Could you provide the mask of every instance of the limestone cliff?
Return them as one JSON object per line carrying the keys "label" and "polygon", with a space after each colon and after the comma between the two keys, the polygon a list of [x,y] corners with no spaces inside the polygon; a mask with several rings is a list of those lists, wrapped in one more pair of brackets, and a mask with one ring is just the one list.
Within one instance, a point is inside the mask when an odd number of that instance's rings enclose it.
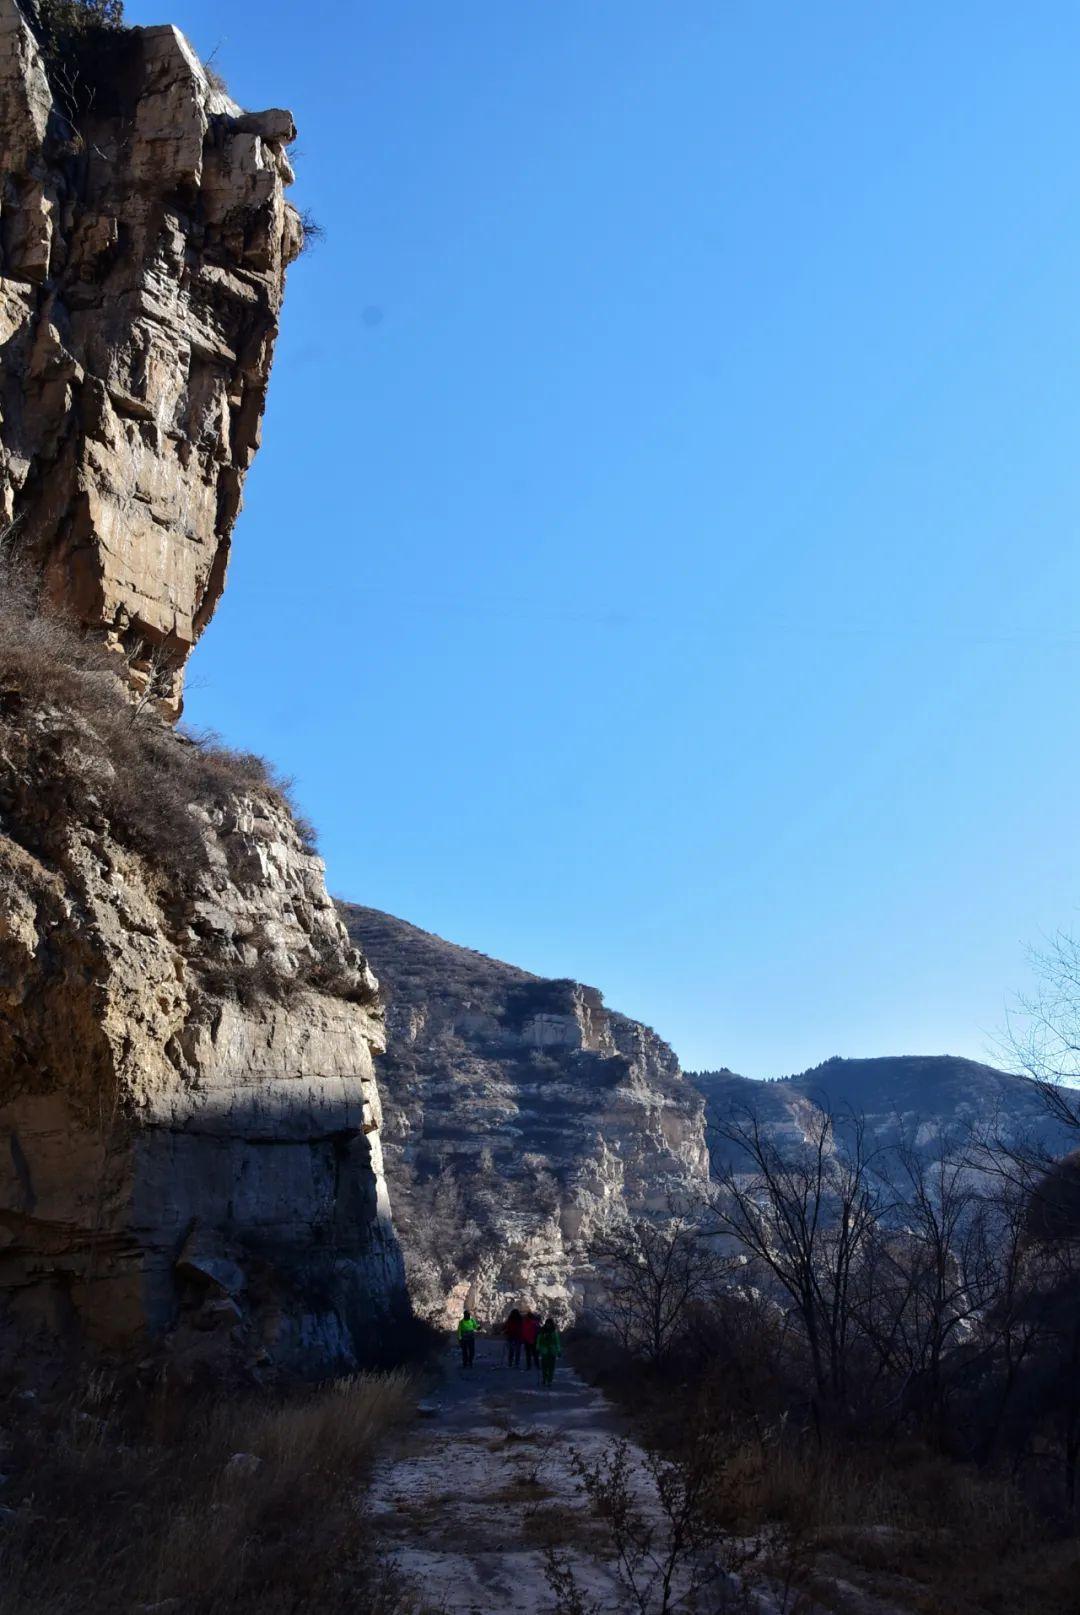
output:
{"label": "limestone cliff", "polygon": [[379,1100],[371,1058],[384,1039],[376,982],[328,899],[323,870],[284,794],[255,760],[184,738],[163,719],[178,703],[182,662],[219,596],[242,476],[256,447],[284,269],[298,242],[297,220],[283,201],[289,114],[245,114],[209,85],[187,42],[171,27],[96,35],[58,80],[14,0],[0,0],[0,125],[5,173],[0,201],[0,501],[17,520],[15,554],[0,555],[0,1342],[24,1350],[28,1336],[167,1354],[178,1367],[225,1356],[250,1371],[353,1364],[406,1299],[382,1174]]}
{"label": "limestone cliff", "polygon": [[373,962],[387,998],[388,1049],[379,1062],[387,1169],[414,1305],[434,1319],[451,1319],[466,1300],[484,1316],[497,1316],[512,1304],[529,1304],[569,1317],[582,1309],[590,1294],[589,1240],[612,1218],[666,1213],[670,1198],[685,1201],[704,1188],[708,1170],[701,1098],[683,1078],[673,1052],[649,1029],[605,1008],[598,991],[571,981],[547,980],[449,943],[375,910],[342,904],[350,935]]}
{"label": "limestone cliff", "polygon": [[153,679],[164,702],[178,707],[183,664],[220,598],[243,479],[258,442],[286,266],[302,245],[301,221],[283,197],[292,176],[285,148],[296,132],[288,112],[245,113],[211,84],[185,38],[173,27],[103,30],[89,37],[77,57],[49,67],[27,21],[34,8],[0,0],[0,521],[16,519],[19,544],[34,559],[47,593],[125,659],[137,684]]}

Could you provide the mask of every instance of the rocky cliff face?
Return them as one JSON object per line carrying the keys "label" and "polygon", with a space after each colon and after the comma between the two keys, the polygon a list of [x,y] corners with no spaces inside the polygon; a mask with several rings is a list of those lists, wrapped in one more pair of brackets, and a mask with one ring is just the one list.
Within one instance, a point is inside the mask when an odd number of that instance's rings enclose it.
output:
{"label": "rocky cliff face", "polygon": [[[30,1334],[111,1348],[164,1346],[178,1366],[226,1355],[250,1370],[351,1365],[406,1300],[384,1186],[373,1056],[385,1037],[374,979],[327,898],[323,869],[279,790],[255,761],[175,735],[159,711],[177,704],[182,662],[218,597],[242,477],[256,447],[284,266],[298,243],[296,221],[283,201],[288,114],[247,115],[211,88],[185,40],[173,29],[138,29],[98,39],[84,59],[85,78],[51,83],[33,35],[12,0],[0,0],[0,113],[5,169],[0,209],[0,499],[17,518],[18,559],[0,564],[0,1322],[5,1343],[23,1349]],[[165,667],[162,702],[133,702],[129,690]]]}
{"label": "rocky cliff face", "polygon": [[258,442],[286,266],[301,246],[302,226],[283,194],[292,176],[285,148],[296,132],[287,112],[245,113],[210,83],[185,38],[173,27],[106,30],[88,38],[76,57],[49,67],[16,0],[0,0],[0,355],[0,520],[16,520],[19,545],[33,558],[48,597],[72,613],[128,664],[131,677],[177,709],[183,664],[220,597],[243,480]]}
{"label": "rocky cliff face", "polygon": [[371,909],[340,905],[351,936],[373,962],[387,998],[388,1049],[380,1064],[387,1170],[414,1303],[426,1316],[450,1321],[465,1302],[494,1318],[516,1303],[571,1317],[587,1302],[591,1288],[589,1241],[611,1218],[666,1213],[670,1197],[683,1201],[701,1191],[708,1172],[702,1101],[682,1076],[673,1052],[649,1029],[605,1008],[598,991],[571,981],[549,981],[459,947]]}
{"label": "rocky cliff face", "polygon": [[284,802],[252,783],[203,793],[183,870],[162,853],[152,865],[112,822],[67,812],[70,775],[54,758],[87,734],[67,713],[24,711],[26,750],[14,746],[11,683],[4,682],[8,714],[0,759],[4,833],[0,838],[0,1281],[10,1338],[23,1342],[36,1331],[116,1349],[162,1337],[178,1363],[227,1351],[246,1365],[315,1368],[353,1363],[400,1296],[401,1272],[381,1171],[379,1099],[371,1060],[383,1037],[373,977],[345,938],[326,893],[321,863],[302,843]]}

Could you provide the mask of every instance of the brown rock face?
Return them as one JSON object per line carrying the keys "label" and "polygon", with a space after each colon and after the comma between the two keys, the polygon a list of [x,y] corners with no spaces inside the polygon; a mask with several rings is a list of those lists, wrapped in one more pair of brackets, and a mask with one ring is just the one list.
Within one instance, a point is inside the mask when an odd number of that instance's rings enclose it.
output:
{"label": "brown rock face", "polygon": [[[282,793],[252,759],[196,744],[173,730],[185,660],[220,596],[243,476],[256,450],[286,265],[301,245],[299,218],[283,199],[293,121],[287,112],[245,113],[212,87],[182,35],[170,27],[101,32],[81,42],[74,61],[47,60],[15,0],[0,3],[0,518],[14,522],[15,563],[0,553],[0,1353],[31,1362],[33,1343],[164,1355],[177,1371],[316,1372],[352,1366],[383,1347],[407,1301],[383,1177],[373,1056],[385,1041],[376,983],[328,898],[323,867]],[[114,668],[156,700],[131,701]]]}
{"label": "brown rock face", "polygon": [[166,710],[179,711],[183,665],[220,598],[243,479],[257,448],[286,267],[303,243],[299,218],[283,197],[292,175],[285,149],[295,132],[288,112],[245,113],[211,84],[186,39],[172,26],[111,31],[89,46],[76,74],[53,69],[53,79],[17,0],[0,0],[0,519],[17,522],[17,544],[32,559],[48,594],[127,660],[137,686],[153,678]]}
{"label": "brown rock face", "polygon": [[[371,1057],[385,1042],[376,981],[347,937],[326,890],[323,866],[303,841],[281,795],[197,750],[149,714],[150,763],[175,770],[188,827],[180,839],[115,806],[108,788],[116,759],[101,742],[110,711],[128,712],[110,674],[85,675],[87,694],[64,704],[5,661],[0,643],[0,1349],[26,1359],[33,1344],[166,1351],[177,1368],[228,1359],[252,1371],[318,1372],[352,1366],[385,1344],[386,1327],[404,1307],[403,1276],[382,1173],[379,1096]],[[151,777],[145,781],[147,815],[160,810]]]}

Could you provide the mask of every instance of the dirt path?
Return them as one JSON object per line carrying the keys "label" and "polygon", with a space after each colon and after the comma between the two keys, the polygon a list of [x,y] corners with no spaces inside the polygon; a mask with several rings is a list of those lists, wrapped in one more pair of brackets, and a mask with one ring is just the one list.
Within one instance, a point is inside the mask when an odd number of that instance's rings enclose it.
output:
{"label": "dirt path", "polygon": [[[536,1374],[507,1368],[501,1343],[480,1340],[474,1369],[462,1371],[455,1348],[449,1351],[442,1385],[422,1406],[422,1416],[374,1474],[369,1503],[383,1544],[422,1588],[426,1609],[452,1615],[542,1615],[557,1608],[545,1575],[545,1548],[550,1544],[570,1560],[585,1607],[619,1615],[638,1609],[610,1564],[611,1543],[579,1490],[571,1459],[576,1452],[587,1464],[629,1432],[607,1400],[561,1360],[553,1387],[542,1388]],[[802,1615],[900,1615],[914,1604],[895,1603],[844,1579],[841,1564],[819,1578],[830,1594],[825,1602],[785,1595],[775,1580],[718,1575],[693,1605],[700,1615],[780,1615],[796,1606]],[[659,1520],[655,1490],[639,1448],[630,1443],[636,1500]]]}
{"label": "dirt path", "polygon": [[418,1577],[430,1606],[458,1615],[509,1615],[555,1607],[544,1574],[544,1546],[551,1541],[572,1556],[581,1588],[606,1611],[624,1611],[628,1604],[609,1566],[603,1563],[604,1540],[577,1488],[571,1466],[572,1450],[589,1459],[624,1433],[610,1404],[561,1360],[553,1387],[542,1388],[535,1373],[506,1368],[500,1344],[481,1340],[474,1369],[464,1372],[452,1359],[443,1384],[424,1406],[426,1416],[412,1429],[402,1449],[382,1464],[373,1481],[372,1504],[381,1533],[406,1572]]}

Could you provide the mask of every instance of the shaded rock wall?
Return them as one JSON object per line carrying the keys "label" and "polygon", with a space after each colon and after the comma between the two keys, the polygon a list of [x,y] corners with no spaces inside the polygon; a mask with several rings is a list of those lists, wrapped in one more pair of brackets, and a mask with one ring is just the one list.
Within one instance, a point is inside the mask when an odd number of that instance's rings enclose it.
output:
{"label": "shaded rock wall", "polygon": [[69,774],[56,763],[76,737],[68,715],[30,712],[26,752],[16,754],[9,711],[0,749],[0,1207],[0,1286],[10,1338],[22,1342],[38,1331],[121,1350],[165,1336],[178,1362],[227,1353],[245,1365],[311,1369],[352,1364],[402,1301],[402,1273],[381,1170],[379,1097],[370,1052],[384,1046],[375,979],[348,940],[324,887],[322,862],[304,847],[286,806],[271,792],[248,787],[198,808],[201,854],[179,872],[164,858],[153,867],[104,824],[71,818],[64,807]]}
{"label": "shaded rock wall", "polygon": [[414,1305],[428,1317],[451,1322],[466,1301],[486,1317],[497,1317],[512,1305],[532,1305],[567,1319],[584,1308],[594,1289],[588,1247],[595,1231],[626,1215],[666,1215],[669,1198],[692,1199],[708,1177],[702,1100],[682,1077],[673,1052],[649,1029],[605,1008],[598,991],[571,981],[549,981],[454,945],[377,911],[343,903],[340,907],[351,936],[373,962],[386,996],[388,1049],[379,1063],[387,1172]]}
{"label": "shaded rock wall", "polygon": [[[285,805],[274,792],[245,784],[196,804],[197,840],[181,869],[132,850],[106,819],[70,814],[71,758],[81,733],[69,713],[29,709],[13,720],[8,686],[0,742],[0,1284],[8,1340],[23,1344],[37,1332],[119,1350],[163,1340],[178,1364],[227,1354],[247,1367],[316,1370],[354,1364],[403,1305],[402,1272],[382,1174],[379,1097],[371,1057],[384,1041],[376,982],[346,935],[326,892],[322,863],[304,844]],[[24,749],[12,743],[17,726],[26,728]]]}
{"label": "shaded rock wall", "polygon": [[[0,567],[0,1343],[26,1356],[29,1340],[167,1353],[177,1368],[325,1371],[358,1362],[408,1307],[382,1172],[379,1098],[371,1057],[385,1039],[375,981],[328,899],[323,870],[281,796],[246,759],[201,751],[164,721],[178,710],[183,662],[219,598],[243,476],[257,447],[285,266],[300,245],[299,219],[283,200],[292,117],[282,112],[247,114],[211,86],[185,39],[173,28],[134,29],[92,38],[66,68],[48,67],[15,0],[0,3],[0,513],[15,520],[19,569]],[[133,704],[130,684],[161,697]]]}
{"label": "shaded rock wall", "polygon": [[166,705],[178,709],[183,665],[220,597],[243,480],[258,444],[286,266],[302,244],[300,221],[283,196],[292,175],[285,149],[295,132],[288,112],[246,113],[211,85],[184,35],[171,26],[109,32],[86,46],[75,67],[53,68],[52,78],[17,0],[0,1],[0,520],[18,519],[18,542],[34,559],[49,595],[126,659],[137,684],[152,676]]}

